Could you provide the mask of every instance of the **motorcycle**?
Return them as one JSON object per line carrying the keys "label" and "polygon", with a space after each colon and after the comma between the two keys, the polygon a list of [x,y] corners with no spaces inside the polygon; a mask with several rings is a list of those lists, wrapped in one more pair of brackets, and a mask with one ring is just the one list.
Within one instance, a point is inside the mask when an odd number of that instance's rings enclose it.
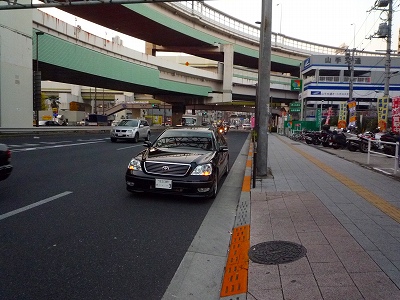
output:
{"label": "motorcycle", "polygon": [[320,134],[321,133],[317,132],[310,131],[305,133],[305,140],[307,144],[312,144],[317,145],[321,144],[320,135]]}
{"label": "motorcycle", "polygon": [[348,137],[347,140],[347,149],[352,152],[357,152],[355,151],[360,150],[361,139],[357,136],[352,136],[354,137]]}
{"label": "motorcycle", "polygon": [[365,153],[369,152],[368,151],[368,144],[370,140],[371,142],[371,150],[378,151],[382,148],[378,140],[375,139],[375,134],[372,132],[365,132],[365,133],[359,136],[360,140],[359,148],[360,152]]}
{"label": "motorcycle", "polygon": [[218,131],[222,134],[226,135],[229,129],[228,126],[222,126],[220,127],[219,127]]}
{"label": "motorcycle", "polygon": [[326,131],[321,131],[320,135],[319,139],[320,138],[321,143],[323,147],[329,147],[330,145],[329,138],[330,140],[330,132]]}
{"label": "motorcycle", "polygon": [[340,133],[335,130],[333,131],[326,131],[321,133],[321,142],[324,147],[331,147],[335,149],[344,148],[347,146],[347,139],[343,132]]}
{"label": "motorcycle", "polygon": [[[384,134],[380,137],[380,139],[381,141],[386,142],[395,143],[400,141],[400,135],[392,132]],[[396,145],[394,144],[389,144],[383,143],[382,145],[382,149],[384,153],[388,155],[395,156]]]}
{"label": "motorcycle", "polygon": [[341,148],[345,148],[347,145],[347,139],[346,135],[342,132],[340,132],[334,131],[331,136],[331,144],[332,148],[337,149]]}

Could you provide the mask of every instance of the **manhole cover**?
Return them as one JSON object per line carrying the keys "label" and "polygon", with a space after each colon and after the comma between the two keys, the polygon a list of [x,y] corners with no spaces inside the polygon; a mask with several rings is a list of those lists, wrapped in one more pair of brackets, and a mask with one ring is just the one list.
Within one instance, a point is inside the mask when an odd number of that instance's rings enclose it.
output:
{"label": "manhole cover", "polygon": [[249,251],[249,258],[254,262],[262,264],[274,265],[287,263],[295,261],[305,256],[307,252],[306,248],[301,245],[292,242],[284,241],[270,241],[257,244],[251,247]]}

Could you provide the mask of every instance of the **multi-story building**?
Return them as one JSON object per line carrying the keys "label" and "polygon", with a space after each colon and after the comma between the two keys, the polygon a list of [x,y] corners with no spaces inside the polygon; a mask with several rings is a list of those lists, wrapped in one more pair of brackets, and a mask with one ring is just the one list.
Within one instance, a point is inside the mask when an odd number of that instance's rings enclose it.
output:
{"label": "multi-story building", "polygon": [[[305,60],[301,66],[301,74],[303,81],[303,89],[299,97],[303,102],[304,112],[304,116],[310,119],[314,118],[318,109],[327,110],[330,106],[335,114],[338,112],[339,104],[349,100],[350,83],[351,73],[351,66],[346,59],[345,55],[313,55]],[[362,56],[354,54],[354,69],[352,98],[356,101],[358,112],[363,111],[376,111],[377,98],[383,97],[386,77],[385,68],[386,59],[385,55],[379,56]],[[389,79],[389,94],[390,98],[400,95],[400,56],[391,55]],[[390,100],[389,111],[389,118],[390,116],[391,102]]]}

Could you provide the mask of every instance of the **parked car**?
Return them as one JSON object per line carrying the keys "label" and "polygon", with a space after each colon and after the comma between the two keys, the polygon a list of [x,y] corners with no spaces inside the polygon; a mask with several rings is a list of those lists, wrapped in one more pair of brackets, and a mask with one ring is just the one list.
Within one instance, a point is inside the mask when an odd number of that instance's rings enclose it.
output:
{"label": "parked car", "polygon": [[249,123],[244,123],[243,125],[242,123],[242,128],[246,130],[250,130],[251,128],[251,124]]}
{"label": "parked car", "polygon": [[11,164],[11,152],[5,144],[0,144],[0,181],[4,180],[9,177],[13,169],[13,167]]}
{"label": "parked car", "polygon": [[77,126],[88,126],[89,121],[87,120],[89,119],[82,119],[82,120],[77,122]]}
{"label": "parked car", "polygon": [[110,136],[111,142],[115,142],[120,139],[123,140],[127,140],[137,142],[141,139],[148,141],[150,137],[151,133],[149,124],[148,124],[147,120],[135,119],[124,119],[119,122],[115,127],[114,125],[110,132]]}
{"label": "parked car", "polygon": [[56,121],[48,120],[46,121],[39,121],[39,126],[62,126]]}
{"label": "parked car", "polygon": [[126,186],[128,191],[133,192],[146,192],[179,195],[190,197],[216,198],[221,177],[229,172],[229,155],[228,146],[225,138],[215,128],[197,127],[182,127],[180,128],[170,128],[165,130],[153,143],[149,142],[145,142],[146,149],[137,154],[129,163],[126,173]]}

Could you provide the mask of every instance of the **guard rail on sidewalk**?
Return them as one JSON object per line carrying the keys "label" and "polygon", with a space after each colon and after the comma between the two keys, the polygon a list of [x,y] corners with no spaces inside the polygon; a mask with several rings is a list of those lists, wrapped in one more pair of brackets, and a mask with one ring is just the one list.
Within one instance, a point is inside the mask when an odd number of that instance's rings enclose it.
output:
{"label": "guard rail on sidewalk", "polygon": [[394,171],[394,175],[396,175],[399,169],[399,154],[400,156],[399,149],[399,142],[394,143],[392,142],[387,142],[381,141],[378,143],[382,144],[386,144],[395,145],[395,156],[391,155],[380,152],[375,151],[371,151],[371,139],[368,139],[368,148],[367,163],[369,166],[370,162],[370,156],[371,152],[373,154],[384,156],[391,158],[394,158],[395,162]]}

